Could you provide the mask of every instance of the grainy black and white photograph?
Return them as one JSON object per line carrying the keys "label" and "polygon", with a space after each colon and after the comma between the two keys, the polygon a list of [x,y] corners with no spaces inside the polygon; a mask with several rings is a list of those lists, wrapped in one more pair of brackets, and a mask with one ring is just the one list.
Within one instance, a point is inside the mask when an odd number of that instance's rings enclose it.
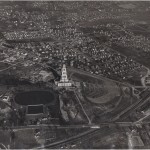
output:
{"label": "grainy black and white photograph", "polygon": [[0,149],[108,149],[112,150],[119,149],[150,149],[150,1],[41,1],[0,1]]}

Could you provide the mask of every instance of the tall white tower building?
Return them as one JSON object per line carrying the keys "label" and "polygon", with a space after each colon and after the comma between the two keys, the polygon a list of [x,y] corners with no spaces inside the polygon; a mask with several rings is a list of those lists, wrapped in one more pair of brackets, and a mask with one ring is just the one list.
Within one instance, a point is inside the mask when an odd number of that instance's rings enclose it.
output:
{"label": "tall white tower building", "polygon": [[66,67],[65,63],[64,65],[63,63],[62,71],[61,78],[60,82],[68,82],[67,72]]}
{"label": "tall white tower building", "polygon": [[72,86],[72,84],[68,79],[67,73],[66,66],[64,63],[62,68],[61,72],[62,70],[61,76],[61,78],[60,81],[56,84],[60,87],[68,87]]}

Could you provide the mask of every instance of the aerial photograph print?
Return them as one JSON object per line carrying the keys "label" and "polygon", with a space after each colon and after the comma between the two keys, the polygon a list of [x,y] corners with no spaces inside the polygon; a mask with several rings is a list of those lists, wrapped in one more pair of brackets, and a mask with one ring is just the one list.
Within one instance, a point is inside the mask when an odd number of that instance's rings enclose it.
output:
{"label": "aerial photograph print", "polygon": [[1,1],[0,2],[0,149],[108,149],[112,150],[119,149],[146,149],[150,150],[150,1],[80,1],[49,1],[44,0],[36,1],[32,0],[24,1]]}

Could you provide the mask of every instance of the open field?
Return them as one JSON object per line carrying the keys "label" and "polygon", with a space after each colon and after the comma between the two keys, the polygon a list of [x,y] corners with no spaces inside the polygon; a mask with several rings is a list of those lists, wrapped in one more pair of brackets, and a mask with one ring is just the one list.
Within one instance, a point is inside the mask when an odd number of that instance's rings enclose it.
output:
{"label": "open field", "polygon": [[72,76],[73,80],[77,80],[81,82],[82,87],[82,91],[83,93],[87,98],[90,102],[94,103],[103,104],[101,103],[106,103],[110,101],[114,98],[120,95],[120,90],[116,83],[114,82],[104,80],[100,79],[95,79],[87,75],[83,75],[74,73]]}
{"label": "open field", "polygon": [[81,93],[79,92],[78,94],[83,96],[80,97],[83,105],[89,117],[92,121],[94,123],[109,121],[114,117],[119,114],[125,109],[129,107],[129,106],[137,101],[136,97],[132,95],[132,91],[130,87],[121,83],[116,82],[108,79],[107,81],[107,78],[103,78],[99,76],[95,76],[87,73],[81,72],[77,72],[72,70],[71,75],[72,80],[80,82],[81,86]]}
{"label": "open field", "polygon": [[[106,136],[103,138],[99,140],[98,138],[94,143],[94,147],[96,148],[100,148],[98,147],[102,148],[102,147],[107,149],[108,147],[108,149],[113,147],[114,146],[115,148],[119,148],[124,147],[126,146],[128,141],[127,140],[126,134],[124,133],[117,132],[115,133],[116,132],[109,134],[111,135]],[[111,130],[110,132],[112,132]]]}

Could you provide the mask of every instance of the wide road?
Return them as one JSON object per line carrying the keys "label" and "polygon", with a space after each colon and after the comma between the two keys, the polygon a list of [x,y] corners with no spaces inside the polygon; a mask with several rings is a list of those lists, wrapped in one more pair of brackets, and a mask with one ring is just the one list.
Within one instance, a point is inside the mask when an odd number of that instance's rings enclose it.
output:
{"label": "wide road", "polygon": [[[88,76],[98,79],[107,80],[108,81],[117,83],[128,86],[129,87],[134,87],[134,85],[127,83],[123,82],[119,82],[119,81],[104,77],[105,76],[92,74],[90,72],[84,71],[83,70],[70,67],[67,67],[68,71],[74,73],[82,74]],[[71,75],[73,75],[72,73]]]}

